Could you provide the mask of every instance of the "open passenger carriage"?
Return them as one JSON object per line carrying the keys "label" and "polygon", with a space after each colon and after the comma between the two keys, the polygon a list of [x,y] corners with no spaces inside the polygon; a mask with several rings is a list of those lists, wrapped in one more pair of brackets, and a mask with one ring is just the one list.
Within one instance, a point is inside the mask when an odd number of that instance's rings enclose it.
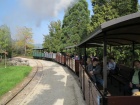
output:
{"label": "open passenger carriage", "polygon": [[[104,51],[103,60],[103,78],[104,82],[103,86],[103,90],[98,88],[89,78],[88,74],[86,72],[85,68],[81,67],[83,66],[81,64],[79,76],[81,82],[82,90],[84,94],[85,99],[88,105],[139,105],[140,103],[140,96],[134,96],[116,95],[111,93],[110,92],[109,88],[111,84],[108,83],[107,74],[107,45],[115,46],[126,45],[132,45],[133,53],[134,55],[134,48],[135,44],[140,44],[140,13],[138,12],[139,13],[135,13],[112,20],[104,23],[100,25],[100,27],[95,31],[86,39],[81,42],[78,46],[79,47],[85,47],[85,49],[90,46],[91,47],[92,47],[91,43],[94,43],[103,44],[103,53]],[[108,96],[109,92],[111,95],[112,96]]]}

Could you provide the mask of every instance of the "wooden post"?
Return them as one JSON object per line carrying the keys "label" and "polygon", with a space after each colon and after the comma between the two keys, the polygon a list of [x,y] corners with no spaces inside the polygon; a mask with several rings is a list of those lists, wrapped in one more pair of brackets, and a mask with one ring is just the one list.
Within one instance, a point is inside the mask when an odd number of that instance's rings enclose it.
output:
{"label": "wooden post", "polygon": [[[136,60],[135,59],[135,43],[133,41],[132,46],[132,61]],[[132,67],[134,67],[133,63],[132,62]]]}
{"label": "wooden post", "polygon": [[6,67],[6,56],[7,52],[5,50],[5,69]]}
{"label": "wooden post", "polygon": [[84,65],[85,67],[83,71],[83,90],[84,100],[85,98],[85,76],[86,64],[86,55],[87,57],[86,52],[86,45],[85,43],[84,54]]}
{"label": "wooden post", "polygon": [[104,83],[103,81],[103,86],[104,96],[108,95],[107,94],[107,46],[106,33],[104,33],[104,42],[103,55],[103,79]]}

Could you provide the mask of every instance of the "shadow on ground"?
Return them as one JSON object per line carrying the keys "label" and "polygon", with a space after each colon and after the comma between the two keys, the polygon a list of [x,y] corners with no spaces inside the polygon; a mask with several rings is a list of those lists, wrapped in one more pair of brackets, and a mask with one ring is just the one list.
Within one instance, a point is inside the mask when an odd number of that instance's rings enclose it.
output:
{"label": "shadow on ground", "polygon": [[77,78],[74,74],[74,73],[68,70],[67,68],[56,63],[52,63],[52,65],[45,66],[44,69],[44,75],[39,84],[35,87],[33,92],[24,100],[22,104],[35,105],[82,105],[82,104],[84,105],[84,101],[82,101],[82,95],[78,93],[80,93],[80,88],[78,86],[77,82],[74,80]]}

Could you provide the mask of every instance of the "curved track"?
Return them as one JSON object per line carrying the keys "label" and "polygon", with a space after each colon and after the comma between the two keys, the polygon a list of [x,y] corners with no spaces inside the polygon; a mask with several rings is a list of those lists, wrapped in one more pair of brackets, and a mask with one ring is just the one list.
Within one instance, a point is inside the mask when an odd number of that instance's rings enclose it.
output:
{"label": "curved track", "polygon": [[[12,103],[20,103],[20,101],[29,94],[30,91],[34,88],[35,84],[37,84],[41,77],[42,77],[43,73],[43,64],[39,61],[41,60],[35,60],[33,61],[37,64],[33,64],[37,66],[34,66],[32,71],[31,72],[28,76],[28,77],[25,78],[22,82],[23,83],[21,83],[12,90],[5,95],[0,102],[0,105],[15,105]],[[21,97],[21,100],[20,99],[19,101],[19,97]],[[33,86],[28,86],[28,85],[32,85]],[[24,92],[25,90],[26,92],[26,93]],[[18,96],[18,101],[17,99]],[[28,88],[29,87],[31,88]]]}

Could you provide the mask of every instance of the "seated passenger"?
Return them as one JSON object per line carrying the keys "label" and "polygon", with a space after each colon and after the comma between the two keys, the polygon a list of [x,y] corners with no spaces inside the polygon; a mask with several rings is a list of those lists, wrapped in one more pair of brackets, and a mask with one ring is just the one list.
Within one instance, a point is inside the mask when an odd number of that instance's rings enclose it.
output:
{"label": "seated passenger", "polygon": [[101,72],[101,66],[99,64],[99,60],[96,58],[94,58],[92,70],[89,71],[90,74],[94,82],[98,82],[99,83],[103,86],[103,82]]}
{"label": "seated passenger", "polygon": [[92,60],[93,62],[94,58],[99,59],[97,56],[92,56],[95,54],[92,55],[91,53],[90,57]]}
{"label": "seated passenger", "polygon": [[130,77],[130,81],[128,86],[126,87],[125,88],[125,92],[129,93],[131,95],[140,90],[140,61],[139,60],[135,60],[133,63],[134,67],[134,70],[131,72]]}
{"label": "seated passenger", "polygon": [[74,57],[75,60],[79,60],[79,56],[76,54]]}
{"label": "seated passenger", "polygon": [[108,64],[108,69],[111,70],[115,70],[116,64],[116,63],[114,58],[110,58]]}
{"label": "seated passenger", "polygon": [[92,71],[93,65],[92,67],[92,62],[91,58],[87,58],[86,64],[87,63],[86,69],[88,72]]}
{"label": "seated passenger", "polygon": [[114,58],[110,58],[108,63],[107,67],[109,71],[109,74],[115,74],[116,73],[115,69],[116,67],[116,63]]}
{"label": "seated passenger", "polygon": [[138,90],[139,92],[140,88],[140,61],[139,60],[135,60],[133,64],[134,64],[134,68],[135,67],[133,72],[132,73],[130,77],[130,81],[131,79],[129,86],[130,84],[130,88],[132,88],[132,92]]}

